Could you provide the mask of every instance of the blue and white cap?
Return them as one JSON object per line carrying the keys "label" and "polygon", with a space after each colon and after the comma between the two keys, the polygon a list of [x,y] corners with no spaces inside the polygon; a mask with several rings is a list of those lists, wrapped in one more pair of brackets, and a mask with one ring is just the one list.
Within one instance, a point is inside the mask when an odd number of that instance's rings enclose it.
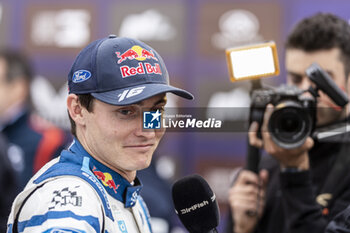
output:
{"label": "blue and white cap", "polygon": [[68,76],[69,93],[81,94],[85,94],[89,93],[97,99],[106,103],[114,105],[128,105],[136,103],[161,93],[170,92],[182,97],[189,99],[193,99],[193,95],[185,90],[171,86],[169,83],[169,76],[165,65],[161,57],[156,51],[146,44],[138,40],[124,37],[117,37],[111,34],[109,37],[98,40],[91,43],[80,52],[72,66],[71,70]]}

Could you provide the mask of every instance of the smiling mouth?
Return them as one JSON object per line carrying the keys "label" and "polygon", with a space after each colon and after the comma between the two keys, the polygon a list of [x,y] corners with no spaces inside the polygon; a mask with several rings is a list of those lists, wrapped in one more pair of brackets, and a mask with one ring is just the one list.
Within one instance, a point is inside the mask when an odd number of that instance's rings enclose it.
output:
{"label": "smiling mouth", "polygon": [[135,149],[139,148],[141,149],[144,148],[149,148],[153,146],[155,144],[142,144],[138,145],[129,145],[124,147],[127,148],[137,148]]}

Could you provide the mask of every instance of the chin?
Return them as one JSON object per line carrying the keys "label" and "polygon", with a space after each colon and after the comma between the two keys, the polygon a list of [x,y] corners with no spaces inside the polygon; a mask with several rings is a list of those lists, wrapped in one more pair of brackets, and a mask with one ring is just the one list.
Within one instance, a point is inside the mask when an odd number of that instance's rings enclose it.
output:
{"label": "chin", "polygon": [[140,163],[138,164],[137,165],[135,170],[137,170],[137,171],[145,169],[149,167],[150,165],[150,163],[141,163],[143,164]]}
{"label": "chin", "polygon": [[137,165],[138,169],[137,167],[137,170],[141,170],[146,168],[149,167],[151,162],[152,156],[150,157],[147,156],[147,159],[143,160],[140,160]]}

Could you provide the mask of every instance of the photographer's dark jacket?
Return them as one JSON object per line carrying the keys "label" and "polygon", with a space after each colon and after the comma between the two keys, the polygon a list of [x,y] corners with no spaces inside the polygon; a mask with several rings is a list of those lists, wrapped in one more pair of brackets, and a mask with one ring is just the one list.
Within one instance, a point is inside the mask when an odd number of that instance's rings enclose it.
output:
{"label": "photographer's dark jacket", "polygon": [[[260,165],[269,171],[269,183],[267,188],[266,201],[266,207],[263,215],[258,224],[255,232],[274,233],[304,233],[324,232],[327,225],[337,214],[347,208],[350,203],[350,174],[349,170],[350,164],[349,159],[350,143],[342,143],[336,142],[320,143],[315,140],[315,146],[309,151],[310,165],[310,170],[301,172],[280,172],[279,163],[270,156],[264,156]],[[233,226],[232,222],[227,225],[227,232],[232,232]],[[229,221],[233,220],[230,215]],[[336,162],[337,158],[341,161]]]}
{"label": "photographer's dark jacket", "polygon": [[40,125],[39,120],[34,120],[33,114],[30,113],[28,109],[20,110],[17,115],[12,117],[10,122],[1,122],[0,130],[10,143],[12,154],[11,156],[16,157],[15,162],[15,166],[19,173],[19,181],[20,189],[23,189],[26,184],[29,180],[42,166],[53,158],[59,155],[61,150],[64,149],[71,137],[64,131],[52,125]]}

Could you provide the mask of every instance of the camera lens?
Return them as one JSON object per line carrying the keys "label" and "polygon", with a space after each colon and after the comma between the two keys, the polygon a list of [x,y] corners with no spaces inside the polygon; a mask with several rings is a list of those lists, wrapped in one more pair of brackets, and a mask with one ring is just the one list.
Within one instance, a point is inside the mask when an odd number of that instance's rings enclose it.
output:
{"label": "camera lens", "polygon": [[295,111],[292,111],[295,109],[285,109],[283,118],[279,118],[277,124],[282,133],[291,133],[293,134],[298,132],[302,127],[302,123],[303,123],[299,116],[297,115]]}
{"label": "camera lens", "polygon": [[300,104],[296,102],[292,101],[286,101],[272,113],[271,117],[269,121],[269,129],[272,138],[274,142],[278,145],[283,148],[290,149],[298,147],[302,145],[310,133],[312,128],[312,123],[310,115],[306,112],[305,108],[302,108]]}

